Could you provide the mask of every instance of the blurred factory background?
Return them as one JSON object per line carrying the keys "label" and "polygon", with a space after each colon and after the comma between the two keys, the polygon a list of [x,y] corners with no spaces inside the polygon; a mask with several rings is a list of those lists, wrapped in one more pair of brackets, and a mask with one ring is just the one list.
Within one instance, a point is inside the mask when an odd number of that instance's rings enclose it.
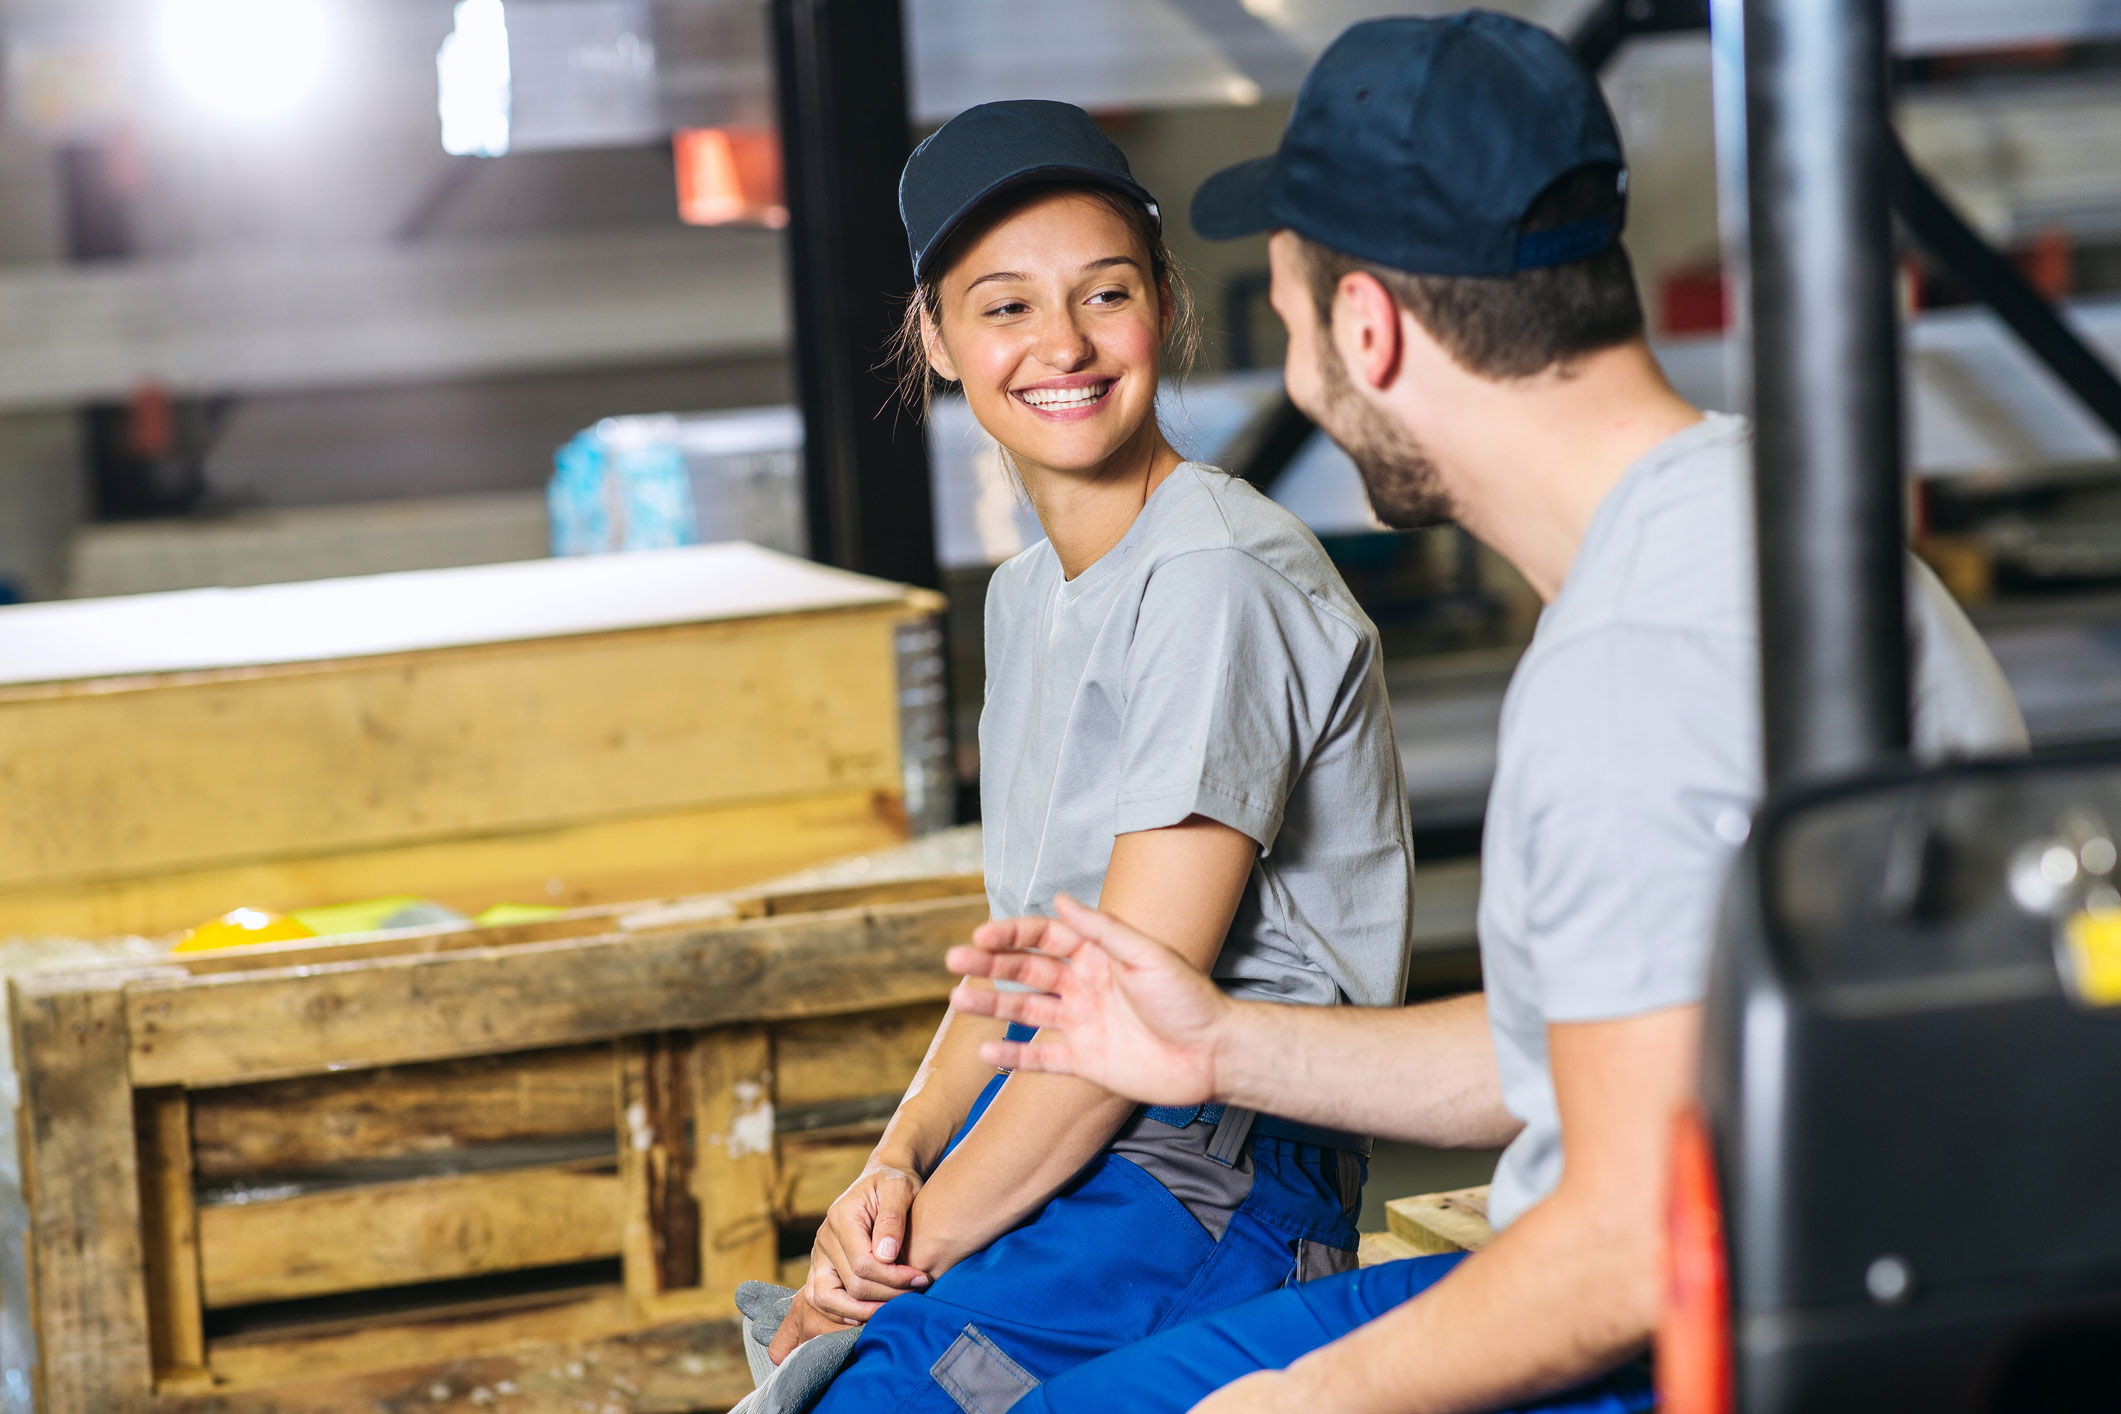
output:
{"label": "blurred factory background", "polygon": [[[866,371],[876,322],[844,307],[904,269],[897,230],[863,232],[889,274],[863,282],[801,242],[816,183],[861,172],[861,126],[898,92],[786,98],[771,19],[802,6],[764,0],[0,0],[0,606],[330,579],[298,590],[0,609],[0,773],[16,811],[0,827],[0,973],[82,956],[159,959],[167,971],[267,968],[271,955],[183,961],[152,936],[226,912],[224,932],[298,914],[299,930],[233,939],[396,965],[392,952],[573,939],[584,961],[507,992],[473,976],[461,1010],[595,982],[632,1011],[440,1041],[436,996],[374,1006],[375,1034],[327,1054],[332,979],[287,975],[304,1019],[255,1055],[222,1037],[257,1018],[208,1008],[132,1056],[99,1029],[110,1104],[79,1131],[131,1155],[139,1081],[147,1243],[156,1291],[118,1314],[138,1390],[274,1381],[352,1371],[437,1360],[521,1337],[547,1300],[614,1340],[673,1290],[696,1296],[796,1258],[922,1049],[948,980],[907,947],[907,989],[874,999],[864,1051],[794,1025],[779,1034],[782,1168],[813,1177],[757,1207],[751,1252],[684,1271],[619,1220],[612,1187],[645,1214],[645,1162],[611,1133],[611,1037],[636,1088],[699,1020],[670,979],[706,976],[683,927],[835,911],[833,987],[873,981],[887,937],[845,921],[866,888],[946,939],[983,914],[974,831],[920,841],[904,877],[870,878],[870,854],[974,814],[985,579],[1039,530],[963,406],[942,402],[925,437],[934,534],[892,503],[918,439],[847,435],[806,463],[820,356]],[[2042,744],[2121,733],[2121,3],[2113,0],[1901,0],[1895,9],[1912,524],[1921,551],[1987,634]],[[1052,96],[1090,108],[1162,200],[1207,325],[1202,359],[1164,408],[1178,445],[1245,475],[1312,525],[1380,627],[1421,859],[1413,998],[1477,986],[1477,853],[1503,689],[1539,607],[1512,571],[1452,528],[1390,534],[1370,520],[1354,468],[1284,403],[1263,240],[1205,245],[1181,215],[1208,173],[1274,147],[1302,73],[1350,22],[1439,0],[902,0],[913,137],[987,99]],[[1629,243],[1658,349],[1680,390],[1705,407],[1744,410],[1736,202],[1717,148],[1728,0],[1500,0],[1565,35],[1599,65],[1631,158]],[[437,1163],[429,1142],[466,1168],[467,1205],[529,1164],[593,1160],[608,1231],[552,1233],[525,1216],[511,1254],[369,1253],[384,1218],[344,1228],[344,1271],[314,1276],[303,1189],[242,1190],[310,1163]],[[77,1035],[55,1024],[16,1045],[66,1081],[0,1079],[0,1410],[28,1410],[30,1342],[10,1115],[75,1117]],[[94,1294],[141,1281],[138,1254],[80,1243],[39,1214],[60,1357]],[[321,1123],[377,1086],[430,1084],[462,1103],[399,1151]],[[1379,1148],[1373,1201],[1483,1181],[1494,1156]],[[43,1205],[139,1187],[88,1140],[43,1161]],[[512,1128],[486,1126],[491,1073],[575,1100]],[[668,965],[613,979],[590,943],[617,926]],[[742,548],[584,561],[737,539],[905,583],[881,585]],[[665,907],[848,855],[855,873]],[[714,1026],[796,1014],[749,982]],[[810,172],[785,173],[778,126],[799,110],[817,122],[791,149]],[[183,1235],[196,1202],[208,1218],[205,1288]],[[351,577],[505,563],[467,577]],[[543,1291],[460,1283],[524,1270]]]}
{"label": "blurred factory background", "polygon": [[[805,538],[768,9],[749,0],[8,0],[0,8],[0,600],[37,600],[269,582],[737,538],[801,552]],[[1946,270],[1909,247],[1906,282],[1915,502],[1926,552],[1993,629],[2036,729],[2049,736],[2121,722],[2121,635],[2105,628],[2121,579],[2121,476],[2113,433]],[[2121,347],[2121,11],[2095,0],[1906,0],[1898,9],[1901,135],[1952,205],[2111,361]],[[1273,144],[1302,71],[1346,23],[1398,7],[1352,0],[1082,0],[1064,7],[908,0],[906,21],[916,134],[987,98],[1051,95],[1089,106],[1175,210],[1208,171]],[[1466,850],[1477,828],[1498,693],[1535,608],[1503,570],[1447,530],[1395,537],[1373,530],[1349,464],[1312,437],[1268,487],[1320,531],[1404,657],[1395,685],[1409,770],[1440,854]],[[1633,159],[1630,243],[1661,350],[1683,390],[1709,406],[1735,406],[1719,231],[1710,47],[1698,5],[1541,0],[1507,6],[1570,34],[1601,15],[1644,31],[1613,48],[1603,73]],[[1196,276],[1208,334],[1201,366],[1167,411],[1188,450],[1233,459],[1255,449],[1278,404],[1279,329],[1266,305],[1263,242],[1206,246],[1176,219],[1173,242]],[[943,407],[931,435],[940,578],[952,597],[959,775],[969,781],[982,575],[1036,532],[961,410]]]}

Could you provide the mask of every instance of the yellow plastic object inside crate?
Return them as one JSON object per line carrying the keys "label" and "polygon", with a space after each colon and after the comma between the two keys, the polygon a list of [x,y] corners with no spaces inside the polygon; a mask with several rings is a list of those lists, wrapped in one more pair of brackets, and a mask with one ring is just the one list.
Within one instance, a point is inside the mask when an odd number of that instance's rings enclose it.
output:
{"label": "yellow plastic object inside crate", "polygon": [[2065,971],[2080,1001],[2088,1005],[2102,1007],[2121,1005],[2121,909],[2082,910],[2066,919],[2063,925],[2064,942],[2070,965]]}
{"label": "yellow plastic object inside crate", "polygon": [[295,918],[254,908],[237,908],[219,918],[192,929],[175,945],[175,952],[195,952],[244,945],[309,938],[317,935],[315,930]]}

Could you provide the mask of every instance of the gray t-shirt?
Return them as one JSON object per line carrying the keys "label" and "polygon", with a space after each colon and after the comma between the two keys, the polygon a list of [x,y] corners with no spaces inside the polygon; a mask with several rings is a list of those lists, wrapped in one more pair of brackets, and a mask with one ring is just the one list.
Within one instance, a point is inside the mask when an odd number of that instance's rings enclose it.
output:
{"label": "gray t-shirt", "polygon": [[[1544,613],[1506,694],[1485,829],[1479,929],[1491,1026],[1506,1106],[1526,1124],[1497,1167],[1488,1211],[1500,1228],[1552,1191],[1562,1172],[1559,1122],[1547,1054],[1547,1024],[1619,1019],[1701,1000],[1722,884],[1763,790],[1749,423],[1718,413],[1662,443],[1634,465],[1598,508],[1560,592]],[[1973,628],[1933,576],[1911,557],[1909,582],[1917,751],[1926,758],[2023,749],[2026,731],[2003,676]]]}
{"label": "gray t-shirt", "polygon": [[1156,489],[1121,542],[1070,582],[1043,541],[1004,563],[989,584],[986,612],[987,695],[980,730],[986,884],[995,916],[1048,913],[1057,892],[1097,902],[1116,834],[1173,826],[1198,813],[1249,835],[1261,849],[1214,972],[1230,992],[1260,999],[1320,1004],[1395,1005],[1402,999],[1409,953],[1413,866],[1404,789],[1381,671],[1378,635],[1305,525],[1246,484],[1200,464],[1184,463]]}

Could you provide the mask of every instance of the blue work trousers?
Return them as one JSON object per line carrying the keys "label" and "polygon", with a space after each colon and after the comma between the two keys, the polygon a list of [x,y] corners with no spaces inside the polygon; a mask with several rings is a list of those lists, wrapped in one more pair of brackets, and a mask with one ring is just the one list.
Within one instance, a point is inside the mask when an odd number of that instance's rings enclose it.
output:
{"label": "blue work trousers", "polygon": [[[1223,1227],[1219,1236],[1143,1167],[1118,1153],[1104,1152],[1030,1220],[945,1273],[928,1291],[900,1296],[885,1305],[864,1327],[849,1362],[814,1408],[818,1414],[997,1414],[1045,1380],[1167,1328],[1285,1285],[1320,1248],[1348,1252],[1356,1245],[1349,1165],[1362,1163],[1354,1154],[1278,1138],[1253,1137],[1246,1148],[1251,1186],[1234,1209],[1211,1215]],[[997,1076],[952,1144],[963,1138],[1001,1087]]]}
{"label": "blue work trousers", "polygon": [[[1413,1298],[1442,1278],[1465,1254],[1405,1259],[1285,1288],[1166,1330],[1152,1338],[1081,1365],[1027,1392],[1007,1407],[1009,1414],[1181,1414],[1216,1390],[1258,1370],[1279,1370]],[[1543,1414],[1628,1414],[1653,1408],[1653,1391],[1645,1368],[1633,1364],[1590,1384],[1520,1407]],[[1002,1414],[1001,1406],[980,1413]]]}

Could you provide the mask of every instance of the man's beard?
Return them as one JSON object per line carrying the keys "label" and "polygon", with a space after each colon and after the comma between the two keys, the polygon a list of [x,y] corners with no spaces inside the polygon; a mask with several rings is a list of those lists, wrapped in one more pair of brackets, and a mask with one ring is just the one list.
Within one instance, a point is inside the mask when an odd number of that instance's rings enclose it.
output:
{"label": "man's beard", "polygon": [[1372,510],[1386,526],[1406,531],[1455,521],[1457,509],[1443,486],[1437,466],[1404,427],[1357,395],[1336,347],[1325,341],[1317,359],[1324,390],[1324,405],[1314,420],[1349,456],[1361,474]]}

